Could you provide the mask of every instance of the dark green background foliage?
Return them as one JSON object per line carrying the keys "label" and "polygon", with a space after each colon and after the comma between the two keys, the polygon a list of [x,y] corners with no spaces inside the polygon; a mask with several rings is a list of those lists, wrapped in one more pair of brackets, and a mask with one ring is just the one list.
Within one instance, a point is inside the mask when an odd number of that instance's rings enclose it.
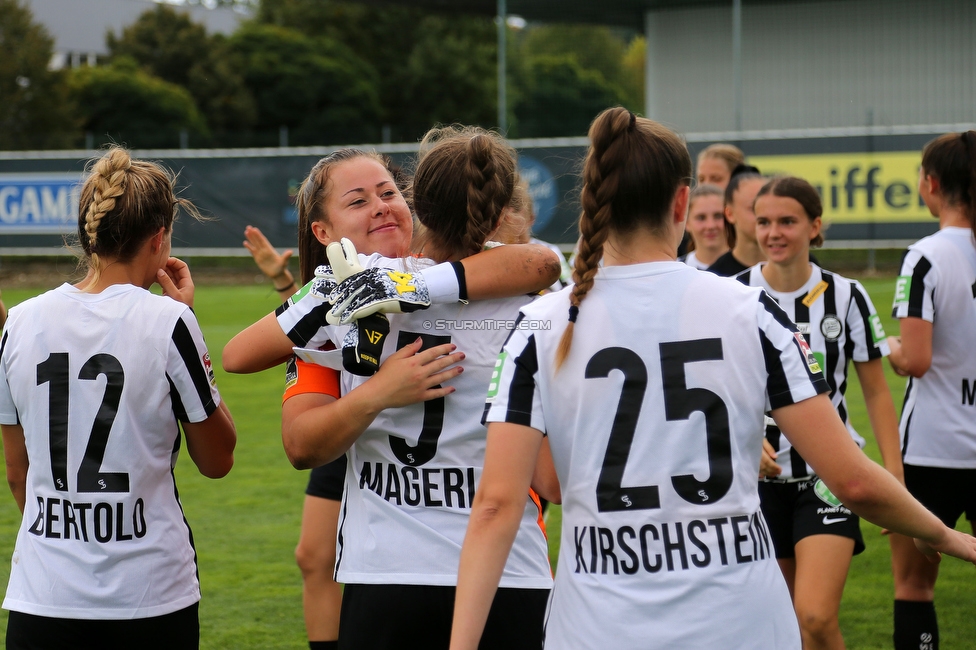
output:
{"label": "dark green background foliage", "polygon": [[[493,18],[452,13],[433,13],[402,6],[369,6],[335,0],[262,0],[254,6],[253,16],[228,37],[211,33],[173,6],[157,5],[119,32],[106,34],[107,57],[100,57],[96,67],[48,71],[54,44],[41,26],[33,23],[24,0],[0,0],[0,149],[62,148],[116,141],[135,147],[276,146],[284,140],[291,145],[323,145],[371,141],[416,141],[434,124],[461,123],[497,127],[497,29]],[[643,38],[600,26],[530,25],[522,29],[507,28],[508,135],[512,137],[584,136],[591,119],[605,107],[619,103],[639,111],[643,103]]]}

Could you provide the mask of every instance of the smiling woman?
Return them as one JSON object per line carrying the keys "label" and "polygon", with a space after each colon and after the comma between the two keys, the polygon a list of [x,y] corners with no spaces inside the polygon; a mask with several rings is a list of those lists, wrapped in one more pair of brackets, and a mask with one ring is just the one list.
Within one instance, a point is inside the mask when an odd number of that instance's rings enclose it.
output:
{"label": "smiling woman", "polygon": [[[868,295],[861,284],[822,269],[809,261],[809,249],[823,244],[820,195],[807,181],[794,177],[778,177],[763,185],[755,200],[755,236],[767,260],[736,276],[742,283],[763,287],[796,323],[813,358],[826,377],[832,403],[858,446],[864,447],[865,441],[850,424],[845,394],[849,361],[853,361],[864,395],[870,419],[885,465],[895,477],[903,478],[894,407],[884,375],[881,358],[889,353],[882,327]],[[777,558],[793,597],[805,648],[843,647],[838,620],[840,601],[852,556],[864,550],[858,517],[835,498],[775,425],[767,422],[762,465],[765,476],[759,486],[763,513],[770,527]]]}

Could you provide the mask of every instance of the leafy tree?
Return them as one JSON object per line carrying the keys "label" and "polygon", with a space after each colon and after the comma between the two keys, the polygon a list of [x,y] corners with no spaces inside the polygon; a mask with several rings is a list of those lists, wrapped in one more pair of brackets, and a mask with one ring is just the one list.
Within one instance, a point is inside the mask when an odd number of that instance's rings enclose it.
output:
{"label": "leafy tree", "polygon": [[281,126],[289,127],[291,143],[347,142],[364,139],[376,139],[379,131],[380,106],[376,90],[376,74],[372,67],[343,45],[327,38],[313,39],[293,30],[270,25],[251,24],[240,28],[230,40],[231,51],[240,59],[244,81],[256,101],[258,118],[256,128],[276,131]]}
{"label": "leafy tree", "polygon": [[76,134],[77,124],[69,101],[63,73],[49,70],[48,65],[52,57],[53,41],[43,27],[33,22],[29,9],[17,0],[0,0],[0,149],[51,148],[70,146]]}
{"label": "leafy tree", "polygon": [[624,105],[636,112],[644,113],[645,55],[647,43],[643,36],[638,36],[631,41],[624,55],[622,63],[622,82],[625,98]]}
{"label": "leafy tree", "polygon": [[574,57],[567,55],[558,56],[542,55],[525,62],[525,86],[521,91],[515,107],[517,121],[517,136],[522,137],[560,137],[585,135],[592,120],[601,110],[619,103],[619,92],[605,80],[598,71],[583,68]]}
{"label": "leafy tree", "polygon": [[70,85],[73,97],[83,118],[83,129],[133,147],[160,147],[175,148],[179,143],[179,133],[185,130],[192,140],[208,137],[207,126],[188,91],[180,86],[165,81],[140,70],[132,59],[120,57],[107,66],[77,68],[72,71]]}
{"label": "leafy tree", "polygon": [[378,6],[333,0],[262,0],[256,14],[256,21],[295,29],[311,37],[326,36],[345,45],[377,71],[382,123],[391,126],[394,137],[405,140],[415,139],[436,122],[463,122],[493,125],[495,121],[496,65],[494,26],[490,19],[453,14],[449,16],[396,5]]}
{"label": "leafy tree", "polygon": [[147,10],[131,25],[125,28],[119,36],[110,31],[107,36],[107,45],[113,57],[126,56],[132,58],[146,71],[168,82],[182,86],[188,90],[210,126],[217,132],[246,129],[256,121],[256,108],[253,99],[245,86],[225,39],[219,35],[209,36],[204,26],[193,22],[188,15],[165,5],[158,5],[153,9]]}

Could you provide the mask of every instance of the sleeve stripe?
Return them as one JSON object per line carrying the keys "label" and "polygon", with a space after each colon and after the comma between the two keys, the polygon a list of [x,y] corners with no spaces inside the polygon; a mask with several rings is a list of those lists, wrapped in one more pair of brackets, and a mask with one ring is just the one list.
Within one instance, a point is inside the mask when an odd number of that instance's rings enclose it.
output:
{"label": "sleeve stripe", "polygon": [[[301,317],[298,321],[290,330],[285,333],[295,346],[300,347],[306,346],[311,339],[326,322],[325,314],[331,306],[324,301],[320,304],[315,306],[305,315]],[[287,302],[276,310],[276,316],[280,316],[279,309],[283,314],[288,303]]]}
{"label": "sleeve stripe", "polygon": [[174,328],[172,339],[181,357],[194,386],[201,404],[208,416],[212,414],[217,408],[211,393],[209,381],[192,336],[184,321],[180,318],[178,319]]}
{"label": "sleeve stripe", "polygon": [[854,300],[864,324],[864,344],[868,352],[869,359],[874,359],[882,357],[882,350],[875,344],[872,332],[872,326],[870,320],[871,314],[867,301],[855,283],[851,281],[851,290]]}
{"label": "sleeve stripe", "polygon": [[923,309],[925,293],[924,279],[933,265],[923,256],[921,256],[915,266],[912,275],[908,306],[907,317],[923,318]]}
{"label": "sleeve stripe", "polygon": [[177,419],[182,422],[187,422],[189,418],[178,391],[171,377],[167,373],[166,377],[170,387],[170,394],[173,412]]}
{"label": "sleeve stripe", "polygon": [[4,331],[3,333],[2,340],[0,340],[0,358],[2,358],[3,354],[9,335],[9,331]]}
{"label": "sleeve stripe", "polygon": [[759,332],[765,365],[768,377],[766,389],[770,400],[771,410],[793,403],[789,384],[780,357],[780,352],[767,337],[765,333],[760,328]]}
{"label": "sleeve stripe", "polygon": [[531,427],[533,400],[535,389],[535,381],[534,376],[538,370],[535,337],[531,335],[519,356],[515,358],[513,375],[509,387],[509,398],[505,421]]}

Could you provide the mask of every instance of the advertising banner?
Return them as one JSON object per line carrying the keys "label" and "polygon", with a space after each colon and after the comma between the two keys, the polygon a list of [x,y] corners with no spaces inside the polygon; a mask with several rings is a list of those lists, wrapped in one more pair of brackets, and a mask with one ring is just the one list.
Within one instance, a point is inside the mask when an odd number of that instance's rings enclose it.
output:
{"label": "advertising banner", "polygon": [[0,234],[59,234],[76,230],[79,199],[81,175],[76,173],[40,173],[0,174]]}

